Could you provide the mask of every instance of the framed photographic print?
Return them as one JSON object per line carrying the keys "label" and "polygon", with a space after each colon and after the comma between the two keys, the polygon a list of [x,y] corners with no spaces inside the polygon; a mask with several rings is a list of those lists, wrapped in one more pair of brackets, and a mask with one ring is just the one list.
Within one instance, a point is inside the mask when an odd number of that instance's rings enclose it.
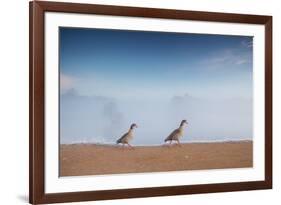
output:
{"label": "framed photographic print", "polygon": [[270,189],[272,185],[272,17],[268,16],[130,7],[34,1],[30,3],[30,203],[34,204],[174,195],[261,189]]}

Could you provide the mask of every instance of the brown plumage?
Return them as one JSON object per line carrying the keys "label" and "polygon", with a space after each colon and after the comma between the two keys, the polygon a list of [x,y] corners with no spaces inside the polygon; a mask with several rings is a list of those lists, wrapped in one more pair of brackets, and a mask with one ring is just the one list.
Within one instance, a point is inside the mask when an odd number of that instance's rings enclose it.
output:
{"label": "brown plumage", "polygon": [[129,131],[123,135],[123,136],[116,141],[117,145],[118,144],[120,143],[124,145],[126,144],[131,147],[131,144],[130,146],[129,141],[131,141],[133,137],[133,132],[134,128],[137,128],[137,126],[134,122],[130,127]]}
{"label": "brown plumage", "polygon": [[177,141],[178,143],[179,144],[180,144],[179,140],[184,134],[184,124],[188,124],[186,120],[182,120],[180,124],[179,128],[175,129],[165,140],[165,142],[170,141],[171,144],[172,142],[173,141]]}

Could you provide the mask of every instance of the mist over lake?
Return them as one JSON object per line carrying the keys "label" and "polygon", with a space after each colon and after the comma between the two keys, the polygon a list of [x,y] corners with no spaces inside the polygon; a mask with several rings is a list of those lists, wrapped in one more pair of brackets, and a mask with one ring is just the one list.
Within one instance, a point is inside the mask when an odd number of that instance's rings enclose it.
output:
{"label": "mist over lake", "polygon": [[147,99],[139,100],[119,100],[98,96],[79,96],[72,91],[61,96],[61,143],[115,143],[120,136],[127,131],[132,123],[137,123],[138,127],[135,131],[135,136],[132,142],[134,144],[143,145],[162,144],[164,139],[175,129],[178,127],[182,119],[186,119],[189,123],[185,130],[185,134],[182,140],[186,142],[207,142],[216,141],[251,140],[253,135],[252,130],[252,99],[203,99],[192,97],[188,95],[180,96],[175,96],[168,99],[159,101]]}

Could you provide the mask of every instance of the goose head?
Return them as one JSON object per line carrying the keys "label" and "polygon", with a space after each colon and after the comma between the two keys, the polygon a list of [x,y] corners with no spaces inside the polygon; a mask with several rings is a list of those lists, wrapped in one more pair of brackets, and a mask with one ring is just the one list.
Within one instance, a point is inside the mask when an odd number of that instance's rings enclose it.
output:
{"label": "goose head", "polygon": [[133,123],[132,125],[131,123],[130,129],[132,129],[137,128],[137,124]]}
{"label": "goose head", "polygon": [[186,124],[187,126],[188,122],[186,120],[182,120],[180,126],[182,126]]}

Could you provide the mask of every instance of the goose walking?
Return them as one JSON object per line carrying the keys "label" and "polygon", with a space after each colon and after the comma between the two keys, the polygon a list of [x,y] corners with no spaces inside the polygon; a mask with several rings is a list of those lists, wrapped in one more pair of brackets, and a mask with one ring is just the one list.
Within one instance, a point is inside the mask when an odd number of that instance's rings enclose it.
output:
{"label": "goose walking", "polygon": [[184,125],[187,124],[188,124],[186,120],[182,120],[180,124],[179,128],[175,129],[165,140],[165,142],[170,141],[170,145],[174,139],[175,142],[176,140],[177,142],[180,146],[180,143],[179,138],[183,136],[184,134]]}
{"label": "goose walking", "polygon": [[126,144],[131,147],[132,147],[129,143],[129,141],[131,141],[133,137],[133,132],[134,128],[137,128],[137,126],[134,122],[130,127],[128,132],[124,134],[121,138],[116,141],[117,144],[121,143],[122,145],[123,143],[123,146]]}

